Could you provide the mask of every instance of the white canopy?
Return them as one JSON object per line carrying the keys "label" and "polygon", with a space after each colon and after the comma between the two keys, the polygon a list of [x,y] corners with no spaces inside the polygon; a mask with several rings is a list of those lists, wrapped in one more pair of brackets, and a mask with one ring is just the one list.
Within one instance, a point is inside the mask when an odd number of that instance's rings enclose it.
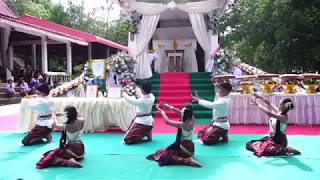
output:
{"label": "white canopy", "polygon": [[171,9],[175,9],[176,8],[185,11],[189,13],[207,13],[216,9],[218,9],[222,7],[226,4],[227,0],[174,0],[118,0],[119,4],[123,8],[127,11],[136,11],[144,15],[150,15],[159,14],[169,8]]}
{"label": "white canopy", "polygon": [[[193,31],[194,36],[197,40],[205,53],[205,60],[207,60],[212,47],[211,36],[213,35],[207,30],[204,14],[217,9],[223,8],[226,4],[228,0],[202,0],[198,1],[190,0],[180,0],[172,1],[168,3],[159,3],[159,1],[143,0],[130,0],[126,2],[128,7],[132,11],[137,11],[143,15],[139,29],[139,33],[135,37],[133,41],[129,40],[129,50],[134,59],[136,59],[137,63],[136,68],[136,77],[139,79],[143,79],[150,78],[152,75],[151,69],[147,56],[148,51],[147,50],[148,44],[156,31],[156,40],[157,39],[165,39],[162,37],[160,37],[159,32],[169,30],[165,32],[174,31],[170,28],[162,30],[163,28],[155,30],[157,25],[161,16],[165,16],[165,18],[169,18],[168,17],[167,13],[162,13],[169,9],[174,10],[177,12],[182,11],[186,12],[187,15]],[[182,28],[185,30],[185,34],[190,32],[190,28]],[[190,39],[191,37],[183,37],[186,39]],[[178,39],[184,39],[182,38],[172,37]],[[181,14],[184,19],[185,15]],[[178,37],[180,35],[183,33],[179,33]],[[179,17],[178,15],[173,17]]]}

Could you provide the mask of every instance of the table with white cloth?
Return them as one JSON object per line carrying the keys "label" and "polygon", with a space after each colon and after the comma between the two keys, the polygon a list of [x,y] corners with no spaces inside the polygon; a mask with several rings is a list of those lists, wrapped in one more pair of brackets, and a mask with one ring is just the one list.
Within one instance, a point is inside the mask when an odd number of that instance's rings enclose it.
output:
{"label": "table with white cloth", "polygon": [[[88,131],[95,130],[107,130],[111,126],[119,126],[123,131],[127,129],[132,119],[135,117],[136,111],[135,107],[129,104],[122,99],[100,98],[77,98],[60,97],[56,98],[52,98],[54,102],[54,109],[55,113],[59,112],[63,112],[65,106],[72,105],[76,107],[81,117],[83,117],[85,121],[84,126],[84,130]],[[28,101],[31,101],[33,99],[27,99],[25,98],[21,100],[20,107],[20,113],[18,117],[17,124],[17,132],[26,132],[30,130],[34,125],[36,115],[28,106]]]}
{"label": "table with white cloth", "polygon": [[[289,98],[293,101],[294,109],[288,112],[288,123],[290,124],[311,125],[320,124],[320,94],[290,94],[275,93],[271,94],[261,94],[265,97],[270,100],[272,104],[278,106],[280,101],[285,98]],[[252,94],[248,94],[230,93],[230,102],[229,119],[231,124],[268,124],[268,116],[256,105],[252,101]]]}

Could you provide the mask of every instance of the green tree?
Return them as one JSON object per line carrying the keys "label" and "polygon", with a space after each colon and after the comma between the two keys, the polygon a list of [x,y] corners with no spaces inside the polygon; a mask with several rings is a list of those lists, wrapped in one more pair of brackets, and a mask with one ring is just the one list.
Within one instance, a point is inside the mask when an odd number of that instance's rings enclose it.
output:
{"label": "green tree", "polygon": [[31,15],[45,19],[48,19],[50,15],[50,11],[52,7],[52,4],[50,0],[8,0],[7,2],[9,6],[15,13],[19,15],[23,15],[27,14]]}
{"label": "green tree", "polygon": [[[109,23],[109,17],[110,13],[113,8],[113,1],[109,0],[106,0],[106,4],[102,4],[99,8],[94,9],[91,13],[85,13],[84,9],[84,1],[80,4],[75,3],[70,0],[68,0],[68,5],[69,6],[65,7],[61,4],[53,4],[51,0],[8,0],[8,5],[14,10],[17,15],[23,15],[27,14],[44,19],[63,25],[83,31],[88,32],[121,44],[127,45],[128,33],[128,28],[129,20],[127,16],[122,13],[120,19]],[[100,11],[106,14],[107,19],[102,19],[94,15]]]}
{"label": "green tree", "polygon": [[128,37],[130,21],[129,17],[126,14],[122,13],[121,13],[119,19],[113,22],[109,28],[108,32],[107,32],[109,39],[115,42],[117,42],[124,45],[128,45]]}
{"label": "green tree", "polygon": [[320,0],[239,0],[231,10],[227,11],[221,20],[219,31],[221,32],[220,35],[221,44],[233,50],[239,58],[243,61],[261,68],[272,73],[287,73],[294,69],[306,71],[316,71],[320,69]]}

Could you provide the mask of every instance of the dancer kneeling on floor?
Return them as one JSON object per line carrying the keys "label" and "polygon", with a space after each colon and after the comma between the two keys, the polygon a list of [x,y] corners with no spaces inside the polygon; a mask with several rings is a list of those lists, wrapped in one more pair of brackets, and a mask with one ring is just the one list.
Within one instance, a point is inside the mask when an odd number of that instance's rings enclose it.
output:
{"label": "dancer kneeling on floor", "polygon": [[[284,99],[280,102],[279,107],[277,107],[271,104],[270,101],[255,93],[253,94],[255,101],[261,110],[263,111],[270,117],[269,122],[269,134],[270,135],[258,140],[252,140],[246,144],[246,149],[250,151],[254,152],[255,155],[259,157],[264,156],[289,155],[295,155],[302,154],[297,150],[287,146],[288,145],[286,134],[284,133],[287,126],[288,121],[288,117],[287,113],[294,108],[293,102],[288,98]],[[260,101],[256,101],[259,99]]]}
{"label": "dancer kneeling on floor", "polygon": [[54,107],[54,103],[50,97],[49,98],[49,94],[50,90],[48,85],[46,84],[42,84],[37,87],[37,92],[38,96],[34,96],[31,100],[27,100],[29,101],[27,105],[31,110],[35,111],[37,115],[34,128],[26,135],[22,141],[22,144],[26,146],[44,143],[51,142],[52,138],[51,136],[53,119],[52,121],[52,114]]}
{"label": "dancer kneeling on floor", "polygon": [[228,131],[230,127],[230,123],[228,121],[228,117],[230,100],[229,93],[230,93],[232,89],[232,85],[228,82],[223,82],[225,83],[220,83],[218,86],[218,93],[217,95],[219,96],[216,100],[212,102],[205,100],[201,99],[196,95],[197,96],[192,96],[192,101],[199,104],[200,105],[209,109],[212,109],[212,120],[209,125],[208,125],[204,128],[198,132],[198,140],[199,144],[212,145],[220,143],[227,143],[228,141]]}
{"label": "dancer kneeling on floor", "polygon": [[136,98],[133,96],[129,96],[127,92],[124,90],[122,90],[122,94],[124,99],[130,104],[136,106],[137,113],[136,117],[132,120],[130,125],[124,136],[124,143],[127,144],[133,144],[138,143],[142,141],[144,137],[147,137],[148,141],[152,141],[152,130],[154,122],[154,120],[152,116],[151,115],[152,107],[154,103],[155,99],[154,95],[151,92],[151,85],[149,84],[143,83],[141,86],[141,90],[140,97]]}
{"label": "dancer kneeling on floor", "polygon": [[48,166],[62,166],[79,167],[83,167],[78,161],[82,159],[84,156],[85,151],[83,141],[82,143],[81,136],[84,125],[84,120],[78,117],[78,113],[75,107],[71,106],[66,106],[64,114],[57,114],[57,116],[66,116],[67,120],[64,125],[59,125],[56,123],[54,123],[54,127],[58,129],[62,130],[62,136],[61,136],[59,148],[54,149],[49,151],[45,153],[43,158],[37,163],[37,168],[44,168]]}
{"label": "dancer kneeling on floor", "polygon": [[157,109],[162,116],[166,124],[178,128],[178,131],[175,142],[166,148],[161,149],[152,154],[147,157],[147,159],[157,161],[160,166],[169,165],[186,165],[199,167],[203,166],[201,164],[194,160],[193,156],[195,151],[194,147],[194,143],[192,141],[192,137],[194,126],[194,121],[192,105],[188,104],[183,105],[182,110],[175,108],[166,104],[161,107],[169,107],[171,110],[180,111],[181,122],[176,122],[169,119],[164,111],[157,104]]}

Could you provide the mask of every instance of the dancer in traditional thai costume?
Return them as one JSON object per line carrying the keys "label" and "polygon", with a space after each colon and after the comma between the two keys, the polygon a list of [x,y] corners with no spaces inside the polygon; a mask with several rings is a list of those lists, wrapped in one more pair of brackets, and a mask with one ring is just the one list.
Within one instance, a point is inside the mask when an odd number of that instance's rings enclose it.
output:
{"label": "dancer in traditional thai costume", "polygon": [[211,145],[221,143],[227,143],[228,141],[228,131],[230,127],[230,125],[228,121],[229,105],[230,100],[229,95],[230,91],[231,93],[232,88],[231,84],[227,82],[226,82],[219,84],[218,89],[219,97],[213,102],[208,101],[201,99],[197,96],[192,96],[192,101],[199,104],[200,105],[209,109],[213,109],[212,114],[212,120],[208,126],[198,132],[198,142],[202,144],[202,143],[206,145]]}
{"label": "dancer in traditional thai costume", "polygon": [[[289,155],[295,155],[302,154],[297,150],[287,146],[288,142],[287,143],[287,138],[284,132],[287,126],[288,121],[288,117],[287,113],[294,108],[293,102],[288,98],[284,99],[280,102],[279,107],[277,107],[270,103],[270,101],[255,93],[253,96],[255,97],[255,101],[261,110],[267,114],[270,117],[269,122],[269,134],[270,135],[258,140],[252,140],[246,144],[246,149],[250,151],[254,152],[255,155],[259,157],[264,156]],[[257,101],[258,98],[262,101]]]}
{"label": "dancer in traditional thai costume", "polygon": [[35,111],[37,115],[34,128],[26,135],[22,141],[22,142],[25,146],[43,143],[50,142],[51,142],[52,138],[51,134],[52,130],[52,126],[53,122],[52,118],[52,114],[54,107],[54,103],[50,97],[49,98],[49,94],[50,90],[48,85],[46,84],[42,84],[37,87],[37,93],[39,97],[32,98],[29,103],[28,101],[28,106],[31,110]]}
{"label": "dancer in traditional thai costume", "polygon": [[124,136],[124,143],[127,144],[133,144],[138,143],[142,141],[144,137],[147,137],[148,141],[152,141],[152,130],[154,122],[154,120],[151,114],[153,103],[154,105],[155,98],[153,94],[151,92],[151,85],[149,84],[143,83],[141,86],[141,93],[140,97],[137,98],[133,96],[129,96],[127,92],[123,91],[122,94],[124,99],[129,103],[135,106],[136,106],[137,113],[136,117],[132,120],[130,125]]}
{"label": "dancer in traditional thai costume", "polygon": [[[78,162],[84,157],[85,149],[81,137],[84,125],[84,120],[78,117],[78,113],[75,107],[71,106],[67,106],[64,110],[66,112],[62,115],[66,116],[67,120],[64,125],[60,125],[55,122],[54,125],[55,128],[62,130],[62,136],[61,136],[59,148],[46,152],[39,162],[37,163],[36,167],[41,169],[50,166],[62,166],[79,167],[83,166]],[[63,114],[59,114],[56,116],[60,116]]]}
{"label": "dancer in traditional thai costume", "polygon": [[200,167],[203,165],[194,160],[193,156],[195,151],[194,144],[192,140],[192,136],[194,127],[194,121],[192,105],[188,104],[183,105],[182,110],[173,107],[166,104],[162,107],[167,107],[172,110],[179,113],[181,117],[181,121],[179,122],[173,121],[169,119],[164,111],[157,104],[157,109],[162,116],[166,124],[178,128],[178,131],[175,142],[166,148],[161,149],[152,154],[147,157],[147,159],[157,161],[160,166],[167,165],[184,165]]}

